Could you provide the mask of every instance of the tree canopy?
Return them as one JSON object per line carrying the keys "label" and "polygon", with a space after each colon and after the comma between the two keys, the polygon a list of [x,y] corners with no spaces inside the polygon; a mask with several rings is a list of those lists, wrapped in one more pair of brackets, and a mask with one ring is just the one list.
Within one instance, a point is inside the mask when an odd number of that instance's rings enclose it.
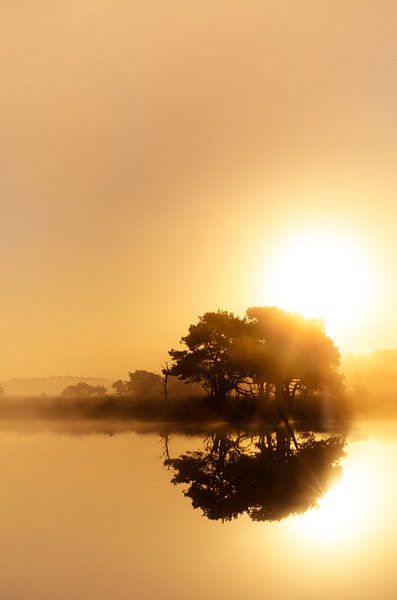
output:
{"label": "tree canopy", "polygon": [[242,319],[226,311],[209,312],[200,317],[198,323],[190,326],[188,334],[180,339],[188,350],[171,350],[169,354],[173,360],[168,372],[188,382],[201,382],[208,394],[219,401],[223,400],[245,380],[249,373],[246,369],[246,362],[243,350],[244,341],[249,341],[249,327],[246,319]]}
{"label": "tree canopy", "polygon": [[65,398],[98,398],[104,396],[106,393],[106,387],[99,385],[91,385],[84,382],[80,382],[80,383],[66,387],[61,393],[61,396]]}
{"label": "tree canopy", "polygon": [[255,379],[258,385],[266,383],[268,387],[268,391],[272,389],[279,400],[289,408],[291,408],[297,392],[311,393],[317,391],[335,392],[341,385],[341,377],[337,370],[340,362],[340,354],[331,338],[326,336],[324,322],[317,319],[306,318],[299,314],[287,312],[275,307],[256,307],[247,309],[247,320],[251,324],[254,338],[261,345],[262,353],[256,356],[255,373]]}
{"label": "tree canopy", "polygon": [[125,381],[121,380],[117,380],[112,385],[113,390],[114,388],[116,394],[124,396],[144,397],[149,396],[155,396],[159,394],[161,390],[161,379],[159,375],[145,370],[136,370],[133,372],[129,372],[129,379]]}
{"label": "tree canopy", "polygon": [[243,319],[227,311],[209,312],[200,317],[197,324],[190,325],[187,335],[180,340],[186,349],[178,350],[172,349],[169,353],[172,359],[168,372],[187,382],[200,382],[214,400],[220,403],[231,397],[243,395],[262,398],[266,404],[272,401],[290,412],[297,395],[312,394],[316,392],[335,392],[341,390],[341,377],[337,370],[339,365],[340,355],[332,340],[326,335],[324,323],[320,320],[306,318],[299,314],[287,312],[275,307],[254,307],[248,309]]}

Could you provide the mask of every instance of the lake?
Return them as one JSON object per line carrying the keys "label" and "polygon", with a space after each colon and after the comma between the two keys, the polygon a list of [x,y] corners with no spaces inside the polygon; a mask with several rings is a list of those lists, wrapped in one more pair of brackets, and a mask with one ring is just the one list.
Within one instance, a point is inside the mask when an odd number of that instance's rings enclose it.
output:
{"label": "lake", "polygon": [[[397,423],[368,423],[355,426],[349,435],[341,463],[342,475],[325,491],[318,508],[277,521],[256,521],[246,512],[231,521],[210,520],[182,494],[188,485],[171,485],[175,469],[163,465],[166,456],[164,439],[153,433],[136,433],[124,425],[108,427],[104,424],[55,425],[2,423],[0,433],[0,466],[2,481],[0,500],[0,597],[6,600],[169,599],[262,599],[266,597],[285,599],[344,598],[360,600],[373,598],[392,599],[397,597],[395,545],[397,537]],[[168,451],[173,458],[202,447],[202,438],[172,433],[168,440]]]}

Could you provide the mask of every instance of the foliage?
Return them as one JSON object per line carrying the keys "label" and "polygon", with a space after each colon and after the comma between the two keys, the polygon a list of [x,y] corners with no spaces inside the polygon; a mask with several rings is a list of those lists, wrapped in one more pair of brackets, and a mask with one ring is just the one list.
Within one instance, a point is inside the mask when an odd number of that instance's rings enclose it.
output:
{"label": "foliage", "polygon": [[208,312],[200,317],[198,324],[189,326],[189,333],[180,341],[187,346],[188,350],[178,350],[172,349],[169,353],[173,360],[173,364],[168,369],[169,374],[177,376],[181,379],[190,382],[201,382],[209,395],[220,402],[224,401],[228,395],[240,385],[249,374],[244,353],[244,342],[250,342],[249,326],[246,320],[226,311]]}
{"label": "foliage", "polygon": [[106,394],[106,387],[99,385],[94,386],[83,382],[66,387],[61,393],[61,396],[65,398],[100,398]]}
{"label": "foliage", "polygon": [[258,384],[266,382],[277,398],[291,410],[297,391],[308,394],[316,391],[337,392],[341,390],[341,377],[337,371],[340,360],[340,355],[331,338],[326,336],[324,324],[321,320],[306,318],[299,314],[287,312],[275,307],[255,307],[247,310],[247,319],[252,326],[255,339],[262,345],[263,353],[260,361],[256,362],[255,368],[256,374],[255,379]]}
{"label": "foliage", "polygon": [[339,352],[330,338],[326,336],[323,321],[311,319],[273,307],[248,308],[245,318],[241,318],[227,311],[209,312],[200,317],[198,323],[190,326],[188,334],[180,340],[188,349],[169,351],[172,361],[167,372],[189,382],[200,382],[207,391],[208,395],[221,405],[228,398],[243,396],[261,398],[268,407],[272,400],[274,406],[283,407],[283,411],[291,412],[297,395],[303,396],[319,392],[334,394],[342,392],[342,380],[337,370],[339,363]]}
{"label": "foliage", "polygon": [[125,381],[119,380],[113,383],[112,387],[117,395],[140,397],[152,397],[158,395],[161,391],[161,379],[159,375],[145,370],[136,370],[133,372],[129,372],[129,380]]}

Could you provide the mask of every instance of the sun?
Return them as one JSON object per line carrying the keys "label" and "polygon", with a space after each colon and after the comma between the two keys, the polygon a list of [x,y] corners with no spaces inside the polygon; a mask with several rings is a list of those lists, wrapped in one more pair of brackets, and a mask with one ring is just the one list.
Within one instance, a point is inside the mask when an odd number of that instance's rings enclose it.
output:
{"label": "sun", "polygon": [[340,232],[323,229],[317,229],[313,231],[301,231],[285,240],[274,252],[271,262],[271,267],[266,278],[266,296],[274,304],[286,310],[297,312],[309,317],[319,317],[325,320],[328,333],[333,336],[344,333],[370,317],[373,309],[376,289],[376,271],[362,245],[352,238]]}

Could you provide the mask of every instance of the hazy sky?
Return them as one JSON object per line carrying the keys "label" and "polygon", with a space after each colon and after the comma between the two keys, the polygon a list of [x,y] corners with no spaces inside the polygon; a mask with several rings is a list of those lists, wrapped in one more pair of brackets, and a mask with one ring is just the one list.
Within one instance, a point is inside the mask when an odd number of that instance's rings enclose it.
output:
{"label": "hazy sky", "polygon": [[219,308],[243,312],[247,306],[274,303],[268,274],[277,249],[306,228],[342,230],[381,274],[369,287],[378,297],[359,327],[348,329],[336,340],[343,350],[365,351],[397,345],[397,235],[396,176],[397,6],[394,1],[216,1],[0,0],[1,89],[0,93],[1,331],[0,377],[63,374],[120,376],[135,368],[156,369],[199,313]]}

